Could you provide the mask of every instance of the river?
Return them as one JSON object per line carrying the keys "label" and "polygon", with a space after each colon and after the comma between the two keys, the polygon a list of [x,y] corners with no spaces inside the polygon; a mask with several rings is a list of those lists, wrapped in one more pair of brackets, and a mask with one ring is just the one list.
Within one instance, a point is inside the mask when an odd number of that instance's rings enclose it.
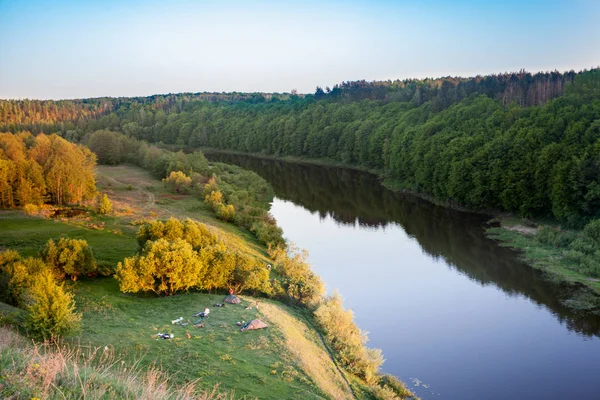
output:
{"label": "river", "polygon": [[434,205],[414,196],[393,192],[381,186],[375,175],[354,170],[284,162],[245,156],[212,153],[206,156],[211,160],[238,165],[256,172],[272,184],[276,194],[271,211],[288,240],[309,251],[312,266],[325,282],[329,293],[337,289],[345,299],[345,305],[354,311],[357,324],[370,335],[369,346],[382,349],[386,360],[381,370],[401,378],[421,399],[600,399],[600,380],[597,375],[600,364],[600,317],[575,315],[561,305],[565,291],[542,279],[539,273],[523,264],[513,251],[499,246],[483,234],[487,218]]}

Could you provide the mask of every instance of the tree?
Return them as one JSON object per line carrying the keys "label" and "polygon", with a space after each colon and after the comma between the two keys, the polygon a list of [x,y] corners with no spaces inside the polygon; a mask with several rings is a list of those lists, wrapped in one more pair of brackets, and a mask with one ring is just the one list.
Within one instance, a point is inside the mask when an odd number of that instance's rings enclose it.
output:
{"label": "tree", "polygon": [[364,379],[369,383],[373,383],[377,380],[378,370],[383,362],[381,351],[374,349],[367,349],[366,344],[368,339],[366,334],[360,330],[354,321],[354,316],[351,310],[344,310],[342,297],[336,291],[332,296],[324,299],[314,313],[315,319],[320,326],[324,330],[326,340],[332,347],[335,351],[338,359],[350,372]]}
{"label": "tree", "polygon": [[119,262],[117,267],[116,276],[120,284],[120,291],[125,292],[136,293],[140,291],[151,291],[157,294],[170,296],[182,291],[198,286],[201,273],[205,268],[190,244],[182,239],[177,239],[172,242],[162,239],[147,242],[142,253],[130,258],[126,258],[123,263]]}
{"label": "tree", "polygon": [[270,256],[275,262],[278,270],[281,276],[281,285],[291,300],[299,304],[307,306],[313,306],[319,302],[323,295],[324,291],[324,284],[320,277],[312,271],[309,264],[305,261],[308,255],[306,251],[300,252],[297,248],[291,247],[287,250],[282,247],[271,249]]}
{"label": "tree", "polygon": [[110,164],[115,165],[120,163],[122,159],[123,145],[118,134],[114,132],[103,130],[95,131],[90,137],[87,145],[96,155],[100,164]]}
{"label": "tree", "polygon": [[99,201],[98,204],[97,212],[100,214],[106,215],[111,213],[112,211],[112,203],[106,194],[105,193]]}
{"label": "tree", "polygon": [[181,171],[172,171],[168,177],[162,180],[164,181],[166,187],[168,185],[178,193],[186,193],[190,187],[192,182],[191,178]]}
{"label": "tree", "polygon": [[96,262],[93,256],[92,250],[85,240],[80,239],[60,238],[57,244],[50,238],[42,252],[42,258],[47,265],[55,269],[61,276],[68,275],[71,279],[76,280],[78,276],[91,274],[97,271]]}
{"label": "tree", "polygon": [[54,276],[50,270],[45,270],[37,274],[26,294],[27,316],[25,322],[26,328],[34,335],[44,339],[53,339],[61,336],[65,336],[73,333],[80,327],[81,315],[75,312],[75,303],[72,294],[65,292],[63,286],[57,283]]}

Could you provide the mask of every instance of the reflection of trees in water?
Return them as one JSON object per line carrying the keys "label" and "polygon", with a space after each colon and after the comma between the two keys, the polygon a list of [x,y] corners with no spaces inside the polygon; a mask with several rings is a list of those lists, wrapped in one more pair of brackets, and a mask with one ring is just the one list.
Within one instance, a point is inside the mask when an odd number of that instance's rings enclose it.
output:
{"label": "reflection of trees in water", "polygon": [[393,192],[383,187],[374,175],[359,171],[341,168],[327,167],[285,162],[231,154],[207,154],[207,158],[237,165],[256,172],[272,184],[277,197],[298,204],[323,218],[330,217],[339,223],[353,225],[357,223],[366,228],[384,228],[391,224],[399,224],[410,237],[415,238],[426,253],[435,258],[442,258],[458,271],[483,285],[492,284],[511,295],[524,295],[539,304],[545,306],[563,323],[571,330],[584,334],[600,336],[600,318],[596,316],[586,316],[574,314],[561,304],[561,300],[567,293],[559,287],[542,279],[539,272],[524,265],[510,249],[502,248],[485,236],[483,226],[486,218],[475,214],[462,212],[438,206],[414,196]]}

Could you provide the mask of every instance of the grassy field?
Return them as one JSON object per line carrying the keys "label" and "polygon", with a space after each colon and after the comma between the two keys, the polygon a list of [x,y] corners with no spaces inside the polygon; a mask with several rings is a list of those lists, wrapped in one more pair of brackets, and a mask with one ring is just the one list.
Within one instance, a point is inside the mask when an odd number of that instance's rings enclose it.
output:
{"label": "grassy field", "polygon": [[[211,306],[223,300],[224,294],[189,293],[165,298],[124,295],[118,289],[118,281],[110,278],[88,278],[68,283],[75,294],[78,311],[83,314],[83,330],[71,343],[84,349],[107,349],[126,365],[136,365],[144,370],[154,365],[169,374],[171,383],[180,384],[198,379],[202,388],[211,389],[218,383],[220,390],[227,392],[234,390],[236,399],[241,397],[269,399],[353,398],[353,394],[322,343],[320,337],[303,316],[302,311],[265,299],[260,299],[260,309],[244,309],[256,299],[244,298],[243,305]],[[112,266],[137,251],[135,220],[175,217],[189,217],[205,223],[230,247],[266,259],[265,248],[259,245],[250,233],[215,219],[209,209],[195,196],[170,195],[161,183],[139,168],[126,166],[110,167],[100,166],[97,171],[98,189],[108,194],[114,205],[115,216],[103,217],[89,213],[70,219],[47,219],[25,215],[19,211],[0,211],[0,248],[14,249],[27,256],[35,256],[48,239],[66,236],[85,239],[91,246],[98,261]],[[181,317],[193,323],[197,318],[192,315],[209,307],[212,312],[201,327],[171,325],[171,320]],[[241,333],[236,323],[259,317],[269,324],[269,329]],[[171,333],[175,338],[168,340],[156,339],[156,333]]]}
{"label": "grassy field", "polygon": [[[316,335],[312,334],[301,316],[292,310],[277,303],[261,299],[258,308],[246,310],[245,306],[253,304],[254,299],[245,298],[241,305],[227,305],[223,307],[212,307],[216,302],[222,302],[224,295],[189,293],[167,298],[145,298],[120,294],[115,280],[107,278],[75,283],[76,301],[84,316],[84,329],[78,341],[83,345],[114,348],[115,352],[129,364],[137,360],[143,366],[156,365],[171,375],[173,381],[180,384],[198,378],[207,388],[219,383],[221,388],[235,390],[236,397],[244,395],[267,399],[305,399],[329,397],[325,393],[330,392],[332,398],[351,397],[344,394],[343,380],[338,376],[326,351],[319,343]],[[198,320],[193,315],[208,306],[211,310],[210,316],[203,321],[205,327],[171,325],[171,320],[181,317],[192,322]],[[268,329],[242,332],[236,322],[247,321],[258,317],[270,325]],[[325,368],[313,373],[312,359],[326,359]],[[171,340],[156,339],[156,333],[174,334]],[[302,332],[295,338],[290,330]],[[301,354],[306,354],[310,360],[302,360]],[[301,348],[290,347],[290,343],[295,344]]]}

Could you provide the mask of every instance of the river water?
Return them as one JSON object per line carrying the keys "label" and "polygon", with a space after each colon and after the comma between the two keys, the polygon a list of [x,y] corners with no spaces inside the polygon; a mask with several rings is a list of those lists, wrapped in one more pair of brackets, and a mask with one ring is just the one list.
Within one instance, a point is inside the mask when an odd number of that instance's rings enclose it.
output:
{"label": "river water", "polygon": [[312,267],[324,279],[329,293],[337,289],[345,299],[345,305],[353,310],[359,327],[369,333],[369,346],[382,349],[386,361],[381,370],[399,377],[422,399],[600,399],[600,318],[570,313],[561,303],[565,295],[557,286],[543,280],[539,273],[520,262],[514,252],[499,246],[484,236],[486,218],[437,206],[413,196],[392,192],[382,187],[375,175],[348,169],[316,166],[225,154],[207,154],[208,159],[238,165],[256,172],[272,184],[276,194],[271,211],[288,240],[309,251]]}

